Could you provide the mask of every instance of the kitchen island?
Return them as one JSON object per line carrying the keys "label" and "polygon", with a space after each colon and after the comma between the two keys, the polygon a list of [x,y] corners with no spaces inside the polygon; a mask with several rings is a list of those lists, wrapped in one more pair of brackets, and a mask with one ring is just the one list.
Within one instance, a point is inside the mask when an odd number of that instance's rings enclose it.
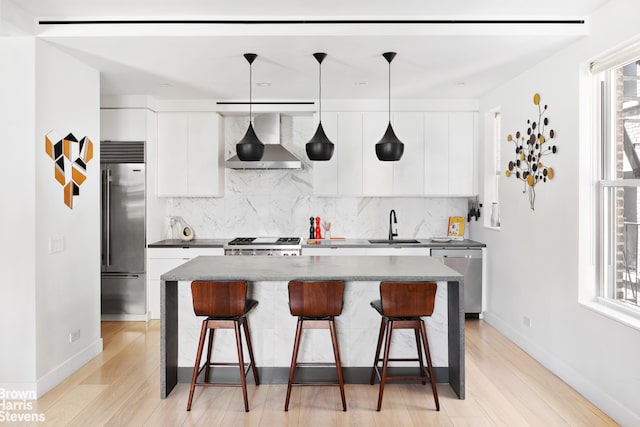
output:
{"label": "kitchen island", "polygon": [[[286,283],[290,280],[345,280],[346,284],[343,315],[336,317],[344,370],[371,371],[380,318],[369,305],[369,301],[379,297],[379,282],[385,280],[408,281],[435,281],[439,284],[434,315],[427,320],[437,380],[448,382],[459,397],[464,400],[464,334],[463,279],[460,274],[429,257],[416,256],[272,257],[216,257],[202,256],[194,259],[162,275],[161,298],[161,397],[165,399],[179,380],[186,381],[192,368],[200,319],[195,317],[192,310],[188,282],[195,280],[245,280],[250,282],[250,296],[260,301],[257,309],[248,315],[257,364],[261,371],[262,383],[278,382],[275,368],[288,371],[296,319],[289,315]],[[301,355],[321,362],[324,349],[330,350],[323,338],[315,346],[313,339]],[[214,347],[214,359],[226,356]],[[432,334],[444,336],[439,345],[437,337],[432,341]],[[354,376],[345,374],[347,382]]]}

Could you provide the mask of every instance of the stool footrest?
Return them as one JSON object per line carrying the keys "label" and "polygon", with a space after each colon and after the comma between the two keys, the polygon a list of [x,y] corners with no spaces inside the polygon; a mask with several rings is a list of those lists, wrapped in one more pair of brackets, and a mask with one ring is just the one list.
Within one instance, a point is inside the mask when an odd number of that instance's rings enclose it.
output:
{"label": "stool footrest", "polygon": [[292,382],[291,385],[294,386],[339,386],[342,385],[338,382]]}

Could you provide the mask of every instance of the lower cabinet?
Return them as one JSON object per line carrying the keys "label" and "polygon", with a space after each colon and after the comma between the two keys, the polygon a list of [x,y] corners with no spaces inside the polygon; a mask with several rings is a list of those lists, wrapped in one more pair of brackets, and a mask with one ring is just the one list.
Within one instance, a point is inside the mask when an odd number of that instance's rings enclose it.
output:
{"label": "lower cabinet", "polygon": [[430,248],[426,247],[403,247],[393,246],[391,247],[374,247],[366,249],[366,255],[371,256],[430,256]]}
{"label": "lower cabinet", "polygon": [[147,304],[148,310],[152,319],[160,319],[160,287],[161,283],[160,276],[168,271],[173,269],[198,256],[224,256],[224,252],[223,248],[178,248],[170,247],[166,248],[147,248]]}
{"label": "lower cabinet", "polygon": [[366,247],[330,247],[308,248],[304,247],[302,250],[302,256],[390,256],[430,256],[430,248],[426,247],[405,247],[401,246],[381,247]]}
{"label": "lower cabinet", "polygon": [[363,247],[337,247],[315,247],[311,248],[303,247],[301,253],[302,256],[353,256],[366,255],[366,249]]}

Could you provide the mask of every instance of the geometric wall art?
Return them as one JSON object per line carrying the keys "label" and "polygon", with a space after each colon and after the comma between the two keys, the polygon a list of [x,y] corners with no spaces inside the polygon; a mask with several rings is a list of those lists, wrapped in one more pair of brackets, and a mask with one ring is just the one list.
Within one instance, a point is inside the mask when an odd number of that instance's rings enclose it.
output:
{"label": "geometric wall art", "polygon": [[507,143],[514,143],[515,159],[509,162],[504,175],[508,178],[513,176],[517,179],[523,181],[523,193],[528,193],[530,209],[534,211],[535,201],[535,186],[539,183],[554,179],[554,169],[546,164],[545,156],[552,154],[556,154],[558,149],[555,143],[556,132],[552,129],[547,131],[550,121],[545,115],[548,109],[548,105],[541,106],[541,96],[536,92],[533,97],[533,103],[538,109],[538,120],[527,120],[527,126],[526,133],[518,131],[513,135],[507,134]]}
{"label": "geometric wall art", "polygon": [[86,179],[87,164],[93,159],[93,142],[85,136],[79,142],[71,132],[67,136],[54,143],[49,137],[49,133],[45,137],[45,150],[47,154],[54,162],[54,178],[63,188],[63,195],[64,203],[71,209],[73,209],[73,197],[80,195],[80,187]]}

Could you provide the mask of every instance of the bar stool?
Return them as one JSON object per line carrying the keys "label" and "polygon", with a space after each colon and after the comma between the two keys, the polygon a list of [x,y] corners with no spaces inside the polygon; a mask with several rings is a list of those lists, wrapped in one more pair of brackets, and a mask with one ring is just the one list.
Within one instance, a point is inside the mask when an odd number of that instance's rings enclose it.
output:
{"label": "bar stool", "polygon": [[[246,383],[246,376],[251,368],[253,372],[255,384],[259,385],[258,371],[255,364],[247,317],[246,316],[254,307],[258,305],[258,301],[246,298],[247,288],[247,281],[193,281],[191,285],[194,311],[197,316],[208,316],[203,321],[191,383],[187,411],[191,410],[193,395],[196,386],[221,386],[242,387],[244,400],[245,411],[249,412]],[[212,346],[215,329],[234,329],[238,358],[238,363],[211,363]],[[209,382],[210,367],[228,365],[239,366],[241,383]],[[241,326],[243,327],[249,355],[250,361],[245,371],[241,334]],[[209,331],[207,354],[207,359],[201,368],[200,362],[207,333]],[[204,369],[204,381],[199,383],[196,379]]]}
{"label": "bar stool", "polygon": [[[430,353],[425,323],[421,317],[433,315],[437,285],[433,282],[381,282],[380,287],[381,299],[372,301],[370,305],[381,314],[382,318],[376,352],[370,382],[373,386],[376,374],[380,381],[380,385],[377,411],[381,410],[384,388],[387,381],[410,381],[421,380],[423,385],[428,380],[431,384],[437,412],[440,409],[436,385]],[[394,329],[414,329],[418,355],[417,358],[389,358],[392,334]],[[389,361],[419,361],[420,375],[416,377],[409,376],[391,377],[387,374]],[[380,359],[380,354],[383,338],[386,333],[384,357]],[[425,369],[422,356],[422,348],[424,348],[427,363],[428,375]],[[378,365],[381,360],[383,363],[381,375]]]}
{"label": "bar stool", "polygon": [[[344,384],[339,349],[334,317],[341,314],[343,305],[344,281],[299,281],[295,280],[288,283],[290,313],[298,318],[292,358],[289,375],[285,406],[284,411],[288,410],[292,386],[299,385],[339,386],[342,400],[343,411],[347,411],[344,389]],[[294,382],[295,373],[297,366],[308,366],[319,365],[319,363],[296,363],[303,329],[329,329],[331,337],[338,380],[337,384],[332,382]]]}

